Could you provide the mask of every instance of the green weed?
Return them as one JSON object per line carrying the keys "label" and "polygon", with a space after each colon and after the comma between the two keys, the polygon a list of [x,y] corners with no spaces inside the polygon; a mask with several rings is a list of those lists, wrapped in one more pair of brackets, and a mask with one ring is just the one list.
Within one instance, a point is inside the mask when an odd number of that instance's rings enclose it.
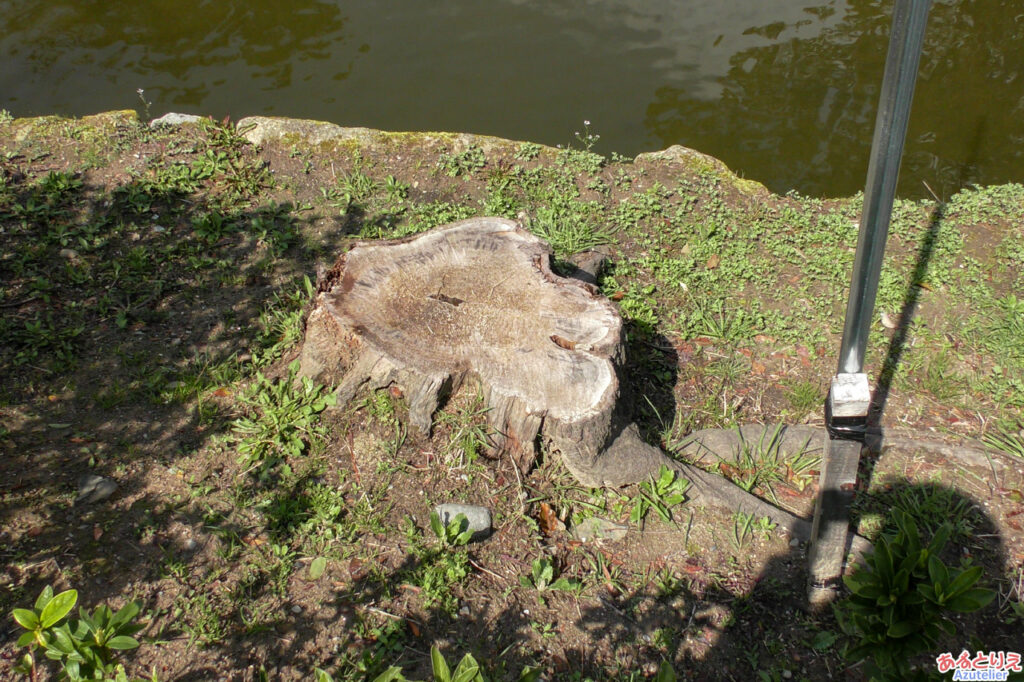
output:
{"label": "green weed", "polygon": [[486,159],[483,150],[478,146],[474,144],[467,147],[464,151],[453,154],[447,153],[440,155],[435,168],[449,177],[456,177],[462,175],[470,175],[483,168],[486,164]]}
{"label": "green weed", "polygon": [[323,443],[326,436],[325,429],[318,422],[318,416],[327,406],[335,403],[334,394],[325,394],[326,388],[315,384],[307,377],[297,378],[299,363],[297,359],[289,366],[287,377],[275,382],[270,381],[261,373],[257,374],[255,383],[238,397],[248,413],[233,422],[231,440],[239,454],[238,460],[245,468],[245,472],[256,470],[262,479],[278,466],[282,465],[289,471],[287,459],[298,457]]}
{"label": "green weed", "polygon": [[672,508],[683,503],[686,498],[686,492],[690,485],[689,481],[665,465],[661,465],[656,479],[652,474],[650,481],[638,483],[639,495],[635,500],[629,519],[634,523],[641,524],[651,510],[655,511],[662,520],[669,522],[673,519]]}
{"label": "green weed", "polygon": [[530,575],[526,576],[520,576],[519,582],[522,587],[535,589],[542,596],[545,591],[552,590],[560,590],[573,592],[579,594],[583,586],[579,580],[557,575],[556,567],[552,560],[545,557],[540,557],[532,562]]}
{"label": "green weed", "polygon": [[982,437],[982,441],[987,445],[1002,452],[1024,459],[1024,436],[1018,434],[994,432],[986,432]]}

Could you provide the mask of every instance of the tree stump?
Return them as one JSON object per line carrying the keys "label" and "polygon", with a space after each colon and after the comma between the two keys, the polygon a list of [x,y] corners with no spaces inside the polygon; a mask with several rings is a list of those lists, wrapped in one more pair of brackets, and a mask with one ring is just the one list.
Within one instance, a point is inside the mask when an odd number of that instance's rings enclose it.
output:
{"label": "tree stump", "polygon": [[[589,282],[556,276],[550,268],[551,247],[510,220],[476,217],[404,239],[360,243],[339,258],[331,269],[318,278],[317,293],[306,320],[300,374],[337,387],[338,405],[346,404],[364,386],[374,390],[396,384],[408,398],[410,425],[429,435],[435,411],[471,375],[480,383],[492,432],[492,451],[508,453],[523,472],[532,468],[540,439],[561,456],[568,469],[584,485],[617,487],[646,480],[665,464],[691,480],[690,499],[769,518],[802,540],[810,536],[810,523],[743,490],[723,478],[666,456],[662,449],[644,443],[631,419],[622,372],[624,358],[622,321],[614,305]],[[752,426],[741,432],[702,432],[691,444],[704,452],[731,452],[766,427]],[[783,447],[799,447],[797,432],[782,438]]]}
{"label": "tree stump", "polygon": [[321,382],[338,384],[339,405],[352,398],[360,387],[379,388],[395,383],[406,393],[412,427],[428,434],[437,405],[470,375],[477,378],[483,391],[495,451],[509,453],[524,471],[533,464],[539,434],[562,454],[573,473],[595,485],[586,471],[608,444],[619,388],[617,372],[622,360],[622,322],[614,305],[589,284],[552,273],[548,245],[510,220],[477,217],[405,239],[360,244],[342,256],[317,286],[319,292],[307,320],[300,372]]}

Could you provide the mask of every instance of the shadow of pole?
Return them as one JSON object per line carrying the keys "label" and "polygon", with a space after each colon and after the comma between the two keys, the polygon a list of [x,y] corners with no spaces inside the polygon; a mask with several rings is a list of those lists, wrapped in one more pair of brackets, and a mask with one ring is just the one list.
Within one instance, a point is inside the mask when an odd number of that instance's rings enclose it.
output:
{"label": "shadow of pole", "polygon": [[922,286],[926,277],[936,241],[939,235],[945,213],[945,204],[939,204],[935,208],[917,253],[915,266],[911,278],[901,309],[896,328],[891,338],[872,398],[868,419],[868,426],[877,428],[880,424],[883,413],[890,394],[894,378],[907,345],[912,320],[920,300]]}

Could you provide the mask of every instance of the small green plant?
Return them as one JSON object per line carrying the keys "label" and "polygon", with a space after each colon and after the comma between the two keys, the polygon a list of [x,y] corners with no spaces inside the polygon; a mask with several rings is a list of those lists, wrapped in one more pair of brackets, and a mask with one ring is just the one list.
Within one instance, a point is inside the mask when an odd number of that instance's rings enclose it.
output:
{"label": "small green plant", "polygon": [[630,520],[639,525],[646,517],[651,508],[665,521],[671,521],[673,517],[671,508],[682,503],[686,498],[685,494],[690,485],[688,480],[680,476],[678,472],[662,464],[656,479],[652,476],[650,482],[643,482],[639,484],[639,495],[636,499],[630,515]]}
{"label": "small green plant", "polygon": [[461,468],[475,462],[479,455],[487,449],[489,444],[489,428],[485,420],[485,416],[489,409],[483,403],[483,396],[479,393],[471,405],[441,412],[438,416],[439,423],[451,429],[448,442],[444,449],[444,459],[449,468]]}
{"label": "small green plant", "polygon": [[301,285],[290,294],[282,295],[276,292],[273,298],[259,315],[255,346],[253,350],[253,365],[264,366],[279,358],[289,349],[301,341],[303,330],[303,308],[315,294],[314,286],[308,276],[304,276]]}
{"label": "small green plant", "polygon": [[196,217],[192,221],[192,227],[193,231],[198,237],[211,244],[215,243],[232,233],[236,232],[238,229],[237,225],[221,212],[215,211]]}
{"label": "small green plant", "polygon": [[458,547],[467,545],[472,536],[472,532],[469,528],[469,523],[465,514],[459,513],[445,525],[436,511],[432,511],[430,515],[430,524],[432,530],[443,546]]}
{"label": "small green plant", "polygon": [[745,513],[741,511],[737,511],[734,516],[733,534],[730,539],[736,552],[742,550],[750,540],[753,534],[754,515]]}
{"label": "small green plant", "polygon": [[465,174],[472,174],[486,166],[486,159],[483,150],[475,144],[467,147],[464,151],[454,154],[441,154],[437,162],[437,170],[450,177],[455,177]]}
{"label": "small green plant", "polygon": [[540,593],[550,590],[560,590],[576,592],[578,594],[582,587],[581,581],[560,576],[556,578],[556,567],[550,559],[541,557],[532,562],[531,571],[528,576],[520,576],[520,583],[523,587],[536,589]]}
{"label": "small green plant", "polygon": [[[466,653],[453,672],[438,648],[434,645],[431,649],[431,665],[434,682],[486,682],[487,678],[483,675],[480,665],[471,654]],[[400,667],[392,666],[383,673],[374,679],[374,682],[413,682],[404,676]],[[516,682],[534,682],[540,678],[540,669],[532,669],[528,667],[522,671]],[[318,677],[316,682],[331,682],[331,677]]]}
{"label": "small green plant", "polygon": [[427,545],[413,522],[409,518],[406,536],[411,550],[420,563],[405,574],[406,579],[419,587],[426,606],[436,603],[448,613],[453,614],[458,602],[452,588],[462,582],[469,574],[469,558],[465,546],[472,536],[465,514],[457,514],[446,526],[436,512],[431,512],[430,526],[438,541],[434,546]]}
{"label": "small green plant", "polygon": [[941,527],[927,546],[923,545],[916,525],[909,514],[897,511],[895,519],[898,530],[895,536],[880,535],[865,563],[843,579],[851,593],[835,610],[843,631],[853,640],[845,655],[856,660],[871,658],[865,667],[871,678],[877,680],[907,680],[922,672],[913,670],[911,661],[918,655],[932,650],[943,633],[954,636],[956,629],[946,612],[971,613],[982,608],[995,598],[991,590],[975,587],[982,573],[980,565],[951,570],[939,556],[953,530],[948,524]]}
{"label": "small green plant", "polygon": [[382,389],[374,392],[368,396],[361,402],[360,406],[366,409],[368,414],[375,422],[384,426],[394,426],[397,422],[395,401],[388,390]]}
{"label": "small green plant", "polygon": [[238,461],[245,466],[247,472],[257,469],[262,477],[289,457],[299,457],[310,447],[322,443],[325,437],[323,429],[318,423],[318,414],[337,401],[332,393],[325,395],[325,388],[315,384],[307,377],[297,378],[299,363],[298,359],[290,365],[287,377],[273,383],[261,373],[257,374],[256,381],[239,399],[248,409],[247,415],[235,420],[232,429],[239,454]]}
{"label": "small green plant", "polygon": [[[771,484],[783,478],[780,468],[782,458],[781,447],[783,427],[780,423],[774,430],[763,429],[757,442],[745,440],[741,431],[737,428],[737,434],[742,447],[734,463],[722,461],[718,463],[720,471],[747,492],[762,491],[775,501],[775,494]],[[810,466],[802,450],[789,461],[793,464],[787,464],[792,471]]]}
{"label": "small green plant", "polygon": [[77,602],[78,592],[72,589],[54,595],[52,587],[47,586],[38,597],[32,609],[14,609],[12,614],[16,622],[26,630],[18,640],[18,646],[27,646],[30,650],[16,665],[17,671],[37,680],[38,668],[32,652],[38,649],[48,658],[59,663],[61,678],[76,682],[80,680],[109,679],[126,680],[124,669],[117,661],[117,652],[134,649],[140,645],[133,635],[144,627],[133,622],[141,607],[135,602],[129,602],[115,613],[105,605],[98,606],[91,614],[80,607],[78,619],[68,620],[67,617]]}
{"label": "small green plant", "polygon": [[794,418],[798,420],[820,407],[824,401],[823,393],[816,382],[804,379],[791,382],[785,388],[784,394],[794,411]]}
{"label": "small green plant", "polygon": [[523,162],[532,160],[538,157],[542,149],[541,145],[536,143],[522,142],[517,148],[513,156],[518,160]]}
{"label": "small green plant", "polygon": [[752,337],[763,324],[756,314],[741,307],[730,309],[722,299],[698,299],[695,303],[695,308],[687,319],[686,332],[693,337],[705,336],[728,343],[735,344]]}
{"label": "small green plant", "polygon": [[392,175],[388,175],[385,179],[384,184],[384,191],[390,201],[394,203],[400,203],[407,198],[410,187],[408,183],[400,181]]}

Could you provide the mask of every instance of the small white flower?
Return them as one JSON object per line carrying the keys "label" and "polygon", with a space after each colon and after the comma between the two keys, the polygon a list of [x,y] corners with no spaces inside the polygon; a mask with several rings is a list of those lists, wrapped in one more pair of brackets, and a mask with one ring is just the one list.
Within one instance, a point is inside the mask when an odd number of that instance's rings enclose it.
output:
{"label": "small white flower", "polygon": [[585,126],[589,126],[590,125],[590,121],[588,120],[584,120],[584,124]]}

